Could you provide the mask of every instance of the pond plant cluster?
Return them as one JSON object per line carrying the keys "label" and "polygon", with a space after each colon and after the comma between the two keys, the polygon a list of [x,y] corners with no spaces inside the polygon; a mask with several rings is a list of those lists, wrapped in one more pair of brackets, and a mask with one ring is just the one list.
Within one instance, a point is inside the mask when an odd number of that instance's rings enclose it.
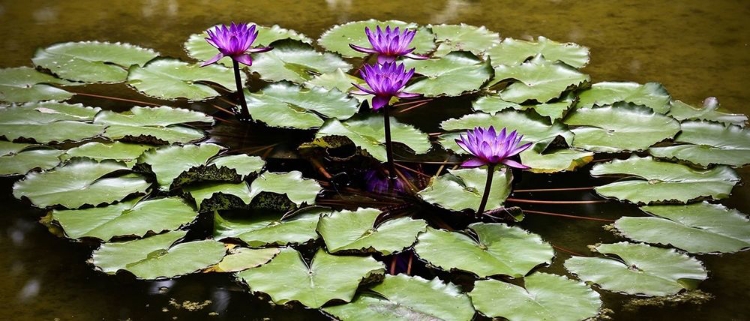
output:
{"label": "pond plant cluster", "polygon": [[[470,320],[479,316],[517,320],[579,320],[598,317],[604,309],[600,291],[659,298],[695,289],[709,274],[695,255],[738,252],[750,246],[750,224],[746,215],[719,204],[741,180],[733,168],[750,163],[750,133],[745,127],[747,117],[719,112],[717,100],[709,98],[701,109],[673,99],[659,83],[598,82],[579,70],[589,62],[589,49],[572,43],[559,43],[541,37],[533,41],[504,38],[486,28],[467,25],[419,25],[397,21],[368,20],[333,26],[316,41],[288,29],[233,23],[190,36],[183,46],[194,62],[165,57],[154,51],[125,43],[69,42],[38,49],[33,59],[34,67],[0,69],[0,136],[0,175],[20,177],[13,187],[13,195],[47,211],[41,222],[64,238],[97,245],[90,262],[95,269],[108,274],[125,273],[146,281],[199,273],[229,273],[249,291],[269,298],[275,304],[298,304],[341,320]],[[567,274],[544,271],[561,249],[519,226],[525,215],[546,213],[513,206],[525,204],[511,195],[520,175],[548,175],[552,180],[570,171],[586,171],[604,183],[591,189],[603,198],[596,200],[640,208],[642,215],[619,217],[611,227],[624,241],[590,246],[592,253],[571,256],[563,264]],[[84,95],[82,85],[122,83],[163,105],[141,104],[120,112],[65,101]],[[254,150],[236,147],[240,136],[263,133]],[[435,124],[411,123],[405,113],[436,120],[435,114],[456,115]],[[187,102],[217,107],[213,114],[168,105]]]}

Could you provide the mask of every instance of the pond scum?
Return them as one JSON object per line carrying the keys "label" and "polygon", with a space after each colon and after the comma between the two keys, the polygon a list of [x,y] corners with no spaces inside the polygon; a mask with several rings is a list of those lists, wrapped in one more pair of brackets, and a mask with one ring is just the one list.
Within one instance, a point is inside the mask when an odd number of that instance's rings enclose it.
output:
{"label": "pond scum", "polygon": [[[511,320],[577,320],[613,317],[599,295],[612,292],[641,298],[634,305],[664,304],[662,298],[711,297],[696,290],[709,273],[695,255],[738,252],[750,246],[750,224],[746,215],[716,202],[728,197],[740,178],[733,168],[750,163],[750,134],[745,128],[747,116],[718,112],[718,101],[710,97],[700,109],[673,99],[659,83],[595,82],[579,70],[589,62],[589,49],[573,43],[558,43],[540,36],[535,42],[504,38],[486,28],[467,25],[431,25],[371,20],[335,25],[315,41],[300,33],[278,27],[233,24],[190,36],[183,46],[194,61],[180,61],[131,44],[88,41],[56,44],[38,50],[32,60],[35,66],[0,69],[0,136],[0,175],[18,177],[13,195],[49,212],[42,220],[65,238],[100,245],[92,254],[92,268],[107,274],[128,274],[143,281],[203,273],[229,273],[249,292],[267,296],[275,304],[300,305],[341,320],[385,320],[503,318]],[[522,228],[524,215],[544,215],[597,222],[619,235],[621,242],[591,245],[591,253],[572,253]],[[126,84],[155,103],[133,101],[130,110],[118,112],[71,102],[82,97],[128,101],[89,93],[88,84]],[[600,204],[637,208],[640,214],[593,217],[524,209],[530,204]],[[530,198],[554,190],[596,192],[595,200],[553,201]],[[568,188],[550,190],[548,184],[513,190],[522,175],[544,175]],[[564,181],[572,170],[590,174],[594,187]],[[555,258],[566,257],[561,269],[549,269]],[[201,106],[211,114],[178,106]]]}

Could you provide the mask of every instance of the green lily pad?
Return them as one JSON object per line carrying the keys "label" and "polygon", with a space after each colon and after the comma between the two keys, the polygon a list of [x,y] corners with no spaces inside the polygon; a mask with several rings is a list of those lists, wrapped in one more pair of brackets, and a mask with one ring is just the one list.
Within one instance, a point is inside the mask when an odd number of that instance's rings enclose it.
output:
{"label": "green lily pad", "polygon": [[100,161],[110,159],[120,161],[126,164],[126,166],[131,167],[136,163],[138,157],[147,150],[154,147],[149,145],[131,144],[118,142],[110,143],[90,142],[83,145],[70,149],[60,156],[63,161],[75,157],[84,157]]}
{"label": "green lily pad", "polygon": [[578,126],[570,130],[576,135],[573,141],[573,147],[599,152],[615,152],[644,150],[661,141],[673,138],[680,130],[680,124],[673,118],[659,114],[648,108],[624,103],[619,103],[612,106],[597,108],[580,108],[573,111],[565,118],[564,123],[572,127]]}
{"label": "green lily pad", "polygon": [[237,219],[228,220],[223,218],[218,214],[214,214],[214,238],[219,239],[236,238],[241,240],[246,243],[250,247],[279,246],[305,243],[317,239],[318,235],[316,229],[321,214],[331,212],[320,209],[310,209],[282,221],[277,213],[256,214],[249,218]]}
{"label": "green lily pad", "polygon": [[113,205],[79,210],[54,210],[51,217],[60,224],[69,238],[76,239],[87,237],[95,238],[107,241],[114,237],[131,236],[143,237],[149,232],[159,233],[163,231],[174,230],[190,223],[196,218],[197,214],[192,207],[179,198],[168,198],[154,199],[142,201],[138,199]]}
{"label": "green lily pad", "polygon": [[[151,61],[143,67],[135,65],[130,68],[127,80],[127,84],[147,96],[165,100],[172,100],[183,98],[189,101],[202,101],[221,95],[217,91],[207,84],[208,82],[215,83],[226,88],[230,91],[236,91],[235,75],[232,69],[216,65],[202,67],[198,64],[190,64],[175,59],[162,58]],[[246,78],[241,72],[241,81],[245,84]]]}
{"label": "green lily pad", "polygon": [[300,207],[306,204],[311,205],[315,203],[315,199],[322,189],[316,180],[312,179],[303,178],[302,173],[298,171],[290,171],[292,172],[280,173],[266,172],[262,174],[253,181],[250,186],[250,198],[254,198],[262,192],[268,192],[282,195],[286,195],[288,199]]}
{"label": "green lily pad", "polygon": [[161,190],[166,190],[171,186],[173,181],[182,173],[190,169],[205,164],[212,157],[221,151],[223,147],[215,144],[207,143],[198,145],[172,146],[147,151],[141,155],[138,160],[139,164],[148,164],[151,170],[156,176],[158,184]]}
{"label": "green lily pad", "polygon": [[664,87],[658,83],[647,83],[643,85],[631,82],[600,82],[592,85],[591,88],[581,92],[579,96],[579,101],[577,105],[580,108],[588,108],[596,106],[603,106],[612,105],[618,102],[626,102],[651,108],[655,113],[666,114],[670,109],[670,105],[671,97]]}
{"label": "green lily pad", "polygon": [[517,103],[506,101],[501,98],[497,95],[490,95],[481,97],[472,103],[472,109],[475,111],[480,111],[486,113],[491,114],[510,109],[522,111],[531,109],[541,116],[549,118],[550,122],[554,122],[564,117],[568,112],[575,101],[572,94],[564,97],[559,101],[537,104],[525,105],[521,105]]}
{"label": "green lily pad", "polygon": [[51,84],[68,85],[75,85],[76,83],[69,82],[44,73],[39,72],[32,68],[26,67],[18,67],[14,68],[6,68],[0,69],[0,101],[16,103],[51,100],[62,101],[71,98],[74,94],[69,92],[51,85]]}
{"label": "green lily pad", "polygon": [[465,134],[467,130],[477,127],[485,127],[494,126],[495,129],[507,128],[507,131],[515,131],[524,136],[521,143],[536,143],[545,148],[558,137],[562,137],[570,145],[573,141],[573,134],[563,125],[559,123],[555,123],[551,125],[544,118],[529,112],[520,112],[512,110],[506,110],[492,115],[481,112],[467,115],[457,119],[451,119],[444,121],[440,124],[441,128],[449,132],[440,136],[439,142],[446,149],[458,153],[467,153],[454,142],[461,134]]}
{"label": "green lily pad", "polygon": [[415,252],[421,259],[438,268],[446,271],[459,270],[470,272],[481,278],[498,275],[505,275],[515,278],[522,277],[541,264],[550,264],[554,254],[552,247],[542,240],[540,236],[528,232],[522,229],[499,223],[474,223],[468,227],[476,235],[476,239],[464,233],[439,230],[428,228],[427,232],[420,234],[418,241],[414,248]]}
{"label": "green lily pad", "polygon": [[150,107],[146,107],[136,106],[127,111],[119,113],[110,111],[102,111],[95,117],[94,122],[109,125],[140,126],[163,127],[177,124],[194,123],[202,123],[210,125],[214,124],[213,118],[203,113],[186,109],[169,107],[170,106]]}
{"label": "green lily pad", "polygon": [[479,27],[463,24],[457,25],[449,25],[445,24],[439,25],[427,25],[435,35],[435,40],[438,46],[433,55],[437,57],[443,56],[454,51],[468,51],[478,55],[483,54],[486,50],[500,42],[500,35],[487,29],[483,26]]}
{"label": "green lily pad", "polygon": [[19,143],[15,143],[7,141],[0,141],[0,156],[10,156],[16,154],[28,149],[36,147],[41,145],[31,144]]}
{"label": "green lily pad", "polygon": [[321,87],[315,87],[311,89],[305,89],[289,83],[274,83],[258,92],[246,95],[248,109],[255,119],[263,122],[272,127],[278,127],[304,129],[319,128],[323,123],[325,118],[336,118],[342,120],[349,118],[356,113],[359,107],[359,103],[356,99],[350,98],[344,93],[337,90],[327,90]]}
{"label": "green lily pad", "polygon": [[130,169],[119,162],[109,161],[98,162],[86,159],[77,159],[63,166],[51,171],[38,173],[32,172],[26,175],[24,179],[15,183],[13,187],[13,195],[17,198],[27,197],[36,207],[45,207],[59,205],[71,209],[80,207],[87,204],[94,205],[113,203],[135,193],[144,193],[150,185],[144,178],[138,175],[129,174],[112,177],[111,173],[118,171],[125,171]]}
{"label": "green lily pad", "polygon": [[475,313],[468,296],[460,291],[458,287],[450,283],[443,283],[438,277],[428,281],[418,276],[407,276],[403,274],[393,276],[386,275],[384,281],[370,289],[375,294],[361,293],[352,303],[322,308],[325,313],[332,315],[341,320],[397,320],[401,321],[426,320],[445,320],[468,321],[472,319]]}
{"label": "green lily pad", "polygon": [[528,101],[536,101],[540,103],[545,103],[557,98],[561,97],[562,93],[572,88],[577,88],[590,81],[590,76],[582,73],[574,68],[562,63],[551,62],[544,60],[540,55],[529,61],[521,64],[512,66],[500,65],[494,69],[495,77],[487,86],[492,86],[497,83],[509,79],[515,79],[508,86],[499,92],[499,96],[504,100],[512,102],[521,103]]}
{"label": "green lily pad", "polygon": [[76,141],[97,136],[103,132],[104,126],[88,123],[101,108],[85,107],[81,104],[71,104],[56,102],[39,102],[37,103],[28,103],[17,106],[0,106],[0,135],[11,141],[23,138],[32,140],[41,143]]}
{"label": "green lily pad", "polygon": [[389,220],[375,227],[374,224],[381,211],[376,209],[359,209],[355,211],[338,211],[322,216],[318,224],[317,230],[325,241],[327,250],[332,253],[343,251],[348,252],[376,252],[387,255],[402,251],[416,242],[417,235],[426,230],[426,223],[422,220],[416,220],[406,217]]}
{"label": "green lily pad", "polygon": [[342,300],[348,302],[353,298],[357,288],[362,281],[384,275],[384,265],[370,257],[344,256],[336,256],[328,254],[323,250],[319,249],[308,266],[298,251],[291,248],[284,248],[275,258],[265,265],[240,272],[236,276],[245,281],[252,292],[262,292],[268,294],[275,304],[285,304],[291,301],[297,301],[310,308],[318,308],[334,299]]}
{"label": "green lily pad", "polygon": [[574,281],[562,276],[543,273],[535,273],[525,279],[523,287],[495,280],[481,280],[476,282],[474,288],[469,294],[476,309],[485,316],[496,318],[501,317],[510,321],[519,320],[568,320],[573,321],[589,319],[596,316],[602,304],[599,294],[580,282]]}
{"label": "green lily pad", "polygon": [[84,42],[72,42],[56,44],[46,48],[37,50],[33,61],[36,65],[49,70],[60,77],[66,79],[91,83],[117,83],[125,81],[128,76],[127,69],[133,65],[142,65],[160,55],[155,51],[128,44],[88,41]]}
{"label": "green lily pad", "polygon": [[624,235],[633,240],[657,244],[670,245],[692,253],[724,253],[735,252],[750,247],[750,222],[746,215],[736,210],[731,210],[719,204],[712,204],[704,202],[689,205],[645,206],[641,210],[656,216],[650,217],[622,217],[615,222],[615,227]]}
{"label": "green lily pad", "polygon": [[596,164],[591,171],[592,176],[610,175],[614,174],[635,176],[636,179],[620,181],[597,187],[596,192],[605,197],[615,198],[641,204],[660,203],[684,203],[697,199],[709,197],[716,199],[728,197],[733,187],[740,179],[736,172],[726,166],[718,166],[708,170],[696,170],[684,165],[672,163],[655,161],[650,157],[642,157],[633,156],[626,160],[614,160],[608,163]]}
{"label": "green lily pad", "polygon": [[214,270],[218,272],[237,272],[263,265],[267,263],[278,254],[282,251],[278,248],[271,248],[253,249],[239,247],[241,248],[234,248],[230,250],[230,254],[226,255],[222,261],[216,265]]}
{"label": "green lily pad", "polygon": [[185,236],[186,232],[182,231],[176,231],[132,241],[119,243],[106,243],[93,253],[93,262],[96,267],[108,274],[113,274],[120,270],[127,270],[140,279],[158,279],[171,278],[196,272],[218,263],[224,258],[226,251],[222,243],[212,240],[194,241],[172,245],[179,239]]}
{"label": "green lily pad", "polygon": [[403,90],[406,92],[422,94],[428,97],[457,96],[477,91],[493,76],[493,71],[489,61],[483,61],[472,53],[466,52],[452,52],[439,59],[421,60],[406,60],[405,63],[406,68],[414,68],[416,73],[425,77],[416,77],[414,82]]}
{"label": "green lily pad", "polygon": [[[252,45],[257,47],[270,45],[272,42],[283,39],[292,39],[311,44],[313,40],[304,35],[293,30],[283,28],[277,25],[269,27],[256,25],[256,30],[258,34]],[[183,46],[189,56],[200,61],[207,61],[217,54],[218,50],[207,42],[208,34],[205,32],[190,35],[188,39]],[[227,67],[232,67],[233,64],[230,57],[225,57],[219,60],[219,63]],[[215,26],[207,29],[213,29]]]}
{"label": "green lily pad", "polygon": [[537,41],[528,41],[506,38],[499,44],[492,47],[486,53],[492,60],[493,65],[519,65],[530,58],[540,55],[545,59],[552,62],[560,61],[572,67],[580,69],[588,64],[589,60],[589,48],[573,43],[560,43],[553,41],[539,35]]}
{"label": "green lily pad", "polygon": [[[487,168],[470,168],[464,169],[448,170],[448,173],[440,176],[432,181],[430,185],[424,189],[418,192],[418,196],[427,202],[453,211],[460,211],[469,210],[476,211],[480,205],[487,178]],[[489,197],[486,206],[487,210],[497,209],[502,207],[511,190],[512,173],[504,169],[497,169],[493,176]]]}
{"label": "green lily pad", "polygon": [[0,176],[5,176],[24,175],[28,172],[34,169],[48,170],[53,168],[60,164],[59,156],[66,152],[57,149],[37,148],[34,149],[29,149],[19,152],[0,156]]}
{"label": "green lily pad", "polygon": [[679,121],[692,120],[704,120],[724,123],[726,125],[735,125],[743,127],[748,120],[748,116],[741,114],[733,114],[718,112],[719,104],[717,99],[707,99],[704,103],[703,108],[696,108],[678,100],[671,102],[671,108],[668,114]]}
{"label": "green lily pad", "polygon": [[564,263],[565,267],[584,281],[594,283],[606,290],[631,294],[651,296],[661,296],[674,294],[684,289],[695,289],[699,282],[707,278],[707,273],[700,261],[670,249],[655,248],[644,244],[637,244],[622,242],[614,244],[603,244],[596,246],[596,251],[605,255],[610,255],[616,257],[572,257]]}
{"label": "green lily pad", "polygon": [[[313,144],[324,144],[320,138],[330,136],[345,136],[357,146],[366,151],[376,159],[382,162],[386,161],[385,135],[383,117],[379,115],[372,115],[363,119],[350,119],[344,122],[334,119],[327,120],[324,125],[320,128],[316,134],[316,140]],[[411,149],[415,154],[422,154],[428,152],[431,147],[428,136],[414,127],[409,125],[398,122],[395,118],[391,117],[390,122],[391,136],[394,143],[402,143]]]}
{"label": "green lily pad", "polygon": [[408,23],[396,20],[380,21],[372,19],[365,21],[350,22],[335,26],[324,32],[318,40],[318,44],[330,51],[338,53],[345,57],[364,57],[368,54],[356,51],[350,48],[348,44],[352,44],[370,49],[371,45],[365,33],[365,28],[369,27],[373,32],[378,25],[383,29],[387,26],[393,28],[398,27],[402,30],[407,29],[417,29],[415,36],[409,48],[416,48],[413,53],[420,54],[425,54],[432,51],[435,47],[434,36],[430,30],[424,27],[420,27],[415,23]]}
{"label": "green lily pad", "polygon": [[559,149],[549,150],[540,153],[535,145],[520,154],[522,164],[531,167],[529,171],[536,173],[554,173],[564,171],[571,171],[584,166],[589,163],[594,159],[594,152],[582,151],[571,149]]}
{"label": "green lily pad", "polygon": [[705,167],[716,164],[722,164],[734,166],[742,166],[750,163],[750,130],[733,125],[725,126],[718,123],[694,121],[686,121],[681,124],[681,132],[675,138],[675,142],[690,144],[688,145],[677,145],[662,147],[654,147],[649,149],[650,154],[657,157],[682,160]]}
{"label": "green lily pad", "polygon": [[260,75],[262,79],[272,81],[279,81],[286,80],[297,83],[302,83],[312,79],[316,75],[333,72],[338,69],[349,70],[352,66],[335,54],[329,53],[321,53],[315,50],[311,45],[295,40],[280,40],[273,43],[274,50],[268,52],[253,54],[253,64],[250,68],[251,71],[256,72]]}
{"label": "green lily pad", "polygon": [[251,202],[250,191],[247,183],[243,181],[238,183],[231,183],[223,182],[219,183],[213,182],[194,184],[182,187],[183,191],[191,195],[201,213],[238,208],[243,208]]}
{"label": "green lily pad", "polygon": [[[308,88],[319,87],[325,88],[329,90],[336,89],[343,93],[349,92],[357,88],[353,84],[363,85],[365,83],[363,79],[348,74],[342,69],[338,68],[336,71],[319,75],[304,83],[304,86]],[[356,94],[354,98],[361,101],[365,96]]]}

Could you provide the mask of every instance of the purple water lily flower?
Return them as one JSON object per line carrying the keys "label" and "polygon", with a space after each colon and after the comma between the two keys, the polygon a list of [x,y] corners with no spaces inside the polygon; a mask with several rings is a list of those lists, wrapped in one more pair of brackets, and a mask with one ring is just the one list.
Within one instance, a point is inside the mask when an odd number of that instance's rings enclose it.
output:
{"label": "purple water lily flower", "polygon": [[518,146],[523,136],[518,134],[515,130],[508,135],[504,127],[498,135],[492,125],[487,129],[477,127],[473,130],[468,130],[466,136],[461,135],[460,138],[455,140],[460,147],[475,157],[466,161],[461,165],[464,167],[477,167],[488,164],[492,165],[501,164],[520,169],[528,169],[529,167],[520,163],[510,159],[512,157],[529,148],[533,144],[529,143]]}
{"label": "purple water lily flower", "polygon": [[375,95],[372,101],[372,106],[373,110],[377,110],[387,105],[392,97],[407,98],[411,98],[421,96],[418,94],[402,92],[406,84],[411,78],[415,71],[413,68],[406,72],[404,65],[393,62],[373,65],[365,65],[363,70],[361,71],[361,75],[370,88],[369,89],[353,83],[360,91],[352,91],[353,94],[370,94]]}
{"label": "purple water lily flower", "polygon": [[378,55],[378,63],[382,64],[388,62],[393,62],[397,57],[402,56],[420,60],[427,59],[429,57],[413,54],[412,53],[416,48],[408,48],[415,35],[416,31],[404,29],[402,34],[399,30],[399,27],[392,29],[388,25],[383,31],[378,25],[374,33],[366,26],[365,32],[373,48],[367,48],[351,44],[350,47],[355,50],[360,52]]}
{"label": "purple water lily flower", "polygon": [[252,59],[250,53],[266,52],[274,48],[268,47],[251,48],[252,44],[255,40],[258,34],[255,25],[250,26],[246,23],[235,24],[233,21],[229,27],[225,25],[216,26],[215,28],[207,30],[209,37],[205,39],[207,42],[218,49],[220,53],[200,65],[205,66],[216,62],[220,59],[226,56],[230,57],[235,61],[250,66],[252,65]]}

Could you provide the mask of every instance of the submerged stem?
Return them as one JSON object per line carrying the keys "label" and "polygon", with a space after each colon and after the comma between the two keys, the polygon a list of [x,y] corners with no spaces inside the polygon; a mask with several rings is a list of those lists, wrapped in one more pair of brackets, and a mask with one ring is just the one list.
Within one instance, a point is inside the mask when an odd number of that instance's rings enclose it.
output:
{"label": "submerged stem", "polygon": [[494,173],[496,164],[488,164],[488,171],[487,178],[484,190],[482,199],[478,209],[475,215],[478,218],[484,212],[485,208],[489,195],[491,187],[492,180]]}
{"label": "submerged stem", "polygon": [[390,129],[389,112],[389,105],[383,106],[385,136],[388,168],[389,186],[395,184],[396,176],[395,166],[393,161],[393,157],[391,137]]}
{"label": "submerged stem", "polygon": [[233,63],[235,79],[241,107],[241,111],[240,120],[243,121],[252,121],[252,118],[249,113],[248,107],[247,107],[242,84],[239,66],[238,62],[232,58]]}

